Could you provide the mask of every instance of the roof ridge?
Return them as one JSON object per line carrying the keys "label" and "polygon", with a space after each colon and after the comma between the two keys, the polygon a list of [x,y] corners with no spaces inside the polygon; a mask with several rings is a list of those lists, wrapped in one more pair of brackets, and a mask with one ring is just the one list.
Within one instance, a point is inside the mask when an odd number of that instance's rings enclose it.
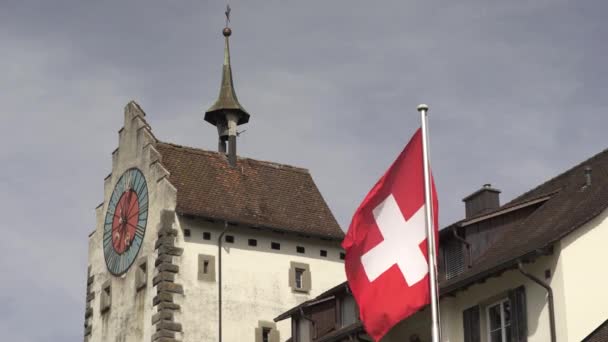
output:
{"label": "roof ridge", "polygon": [[[566,175],[574,171],[585,164],[589,163],[603,155],[603,154],[608,153],[608,147],[585,160],[566,170],[551,178],[531,189],[523,193],[505,204],[506,205],[512,204],[517,202],[531,193],[550,183],[555,180],[559,179],[561,177],[566,177]],[[551,192],[550,190],[545,192]]]}
{"label": "roof ridge", "polygon": [[[297,172],[308,174],[310,174],[309,169],[305,168],[274,162],[256,159],[245,157],[237,156],[238,159],[250,161],[262,166],[275,168],[276,169],[280,169]],[[222,156],[222,153],[213,151],[172,143],[158,140],[157,144],[163,144],[173,148],[188,150],[188,152],[201,154]]]}

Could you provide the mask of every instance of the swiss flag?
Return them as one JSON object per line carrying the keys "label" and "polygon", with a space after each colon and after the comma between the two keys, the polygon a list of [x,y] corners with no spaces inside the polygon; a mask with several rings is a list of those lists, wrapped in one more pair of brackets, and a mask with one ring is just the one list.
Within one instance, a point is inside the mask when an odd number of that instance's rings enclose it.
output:
{"label": "swiss flag", "polygon": [[[418,129],[402,152],[365,198],[355,213],[342,245],[346,251],[345,266],[349,286],[359,306],[361,319],[368,334],[376,340],[380,339],[396,324],[405,318],[415,313],[430,302],[427,241],[426,233],[423,158],[421,129]],[[438,241],[438,205],[434,183],[432,189],[435,241]]]}

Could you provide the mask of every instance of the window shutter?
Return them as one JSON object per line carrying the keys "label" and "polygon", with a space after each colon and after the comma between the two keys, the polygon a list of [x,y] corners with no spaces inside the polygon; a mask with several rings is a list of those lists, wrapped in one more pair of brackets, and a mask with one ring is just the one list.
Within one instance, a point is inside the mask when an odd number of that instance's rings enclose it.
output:
{"label": "window shutter", "polygon": [[448,243],[446,243],[443,249],[444,253],[444,265],[446,280],[453,278],[465,271],[465,255],[463,249],[462,243],[455,241],[451,241]]}
{"label": "window shutter", "polygon": [[512,328],[512,336],[514,341],[519,342],[527,342],[527,312],[525,286],[521,286],[513,290],[509,291],[509,299],[511,304],[512,316],[511,320]]}
{"label": "window shutter", "polygon": [[280,342],[280,335],[278,330],[274,329],[272,329],[269,334],[269,342]]}
{"label": "window shutter", "polygon": [[474,306],[463,311],[463,318],[464,338],[464,342],[481,342],[480,333],[480,310],[479,306]]}

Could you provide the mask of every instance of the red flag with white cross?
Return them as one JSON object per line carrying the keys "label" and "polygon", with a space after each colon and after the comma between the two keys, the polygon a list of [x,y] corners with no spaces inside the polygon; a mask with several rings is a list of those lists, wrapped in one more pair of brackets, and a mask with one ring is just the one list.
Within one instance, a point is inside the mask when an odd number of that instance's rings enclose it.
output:
{"label": "red flag with white cross", "polygon": [[[425,216],[425,201],[422,135],[419,128],[402,152],[365,198],[355,213],[342,245],[346,251],[345,266],[349,286],[359,306],[361,319],[368,334],[376,340],[380,339],[398,322],[415,313],[430,302],[429,277],[429,268]],[[437,242],[438,226],[438,203],[434,184],[432,184],[432,196],[433,230]]]}

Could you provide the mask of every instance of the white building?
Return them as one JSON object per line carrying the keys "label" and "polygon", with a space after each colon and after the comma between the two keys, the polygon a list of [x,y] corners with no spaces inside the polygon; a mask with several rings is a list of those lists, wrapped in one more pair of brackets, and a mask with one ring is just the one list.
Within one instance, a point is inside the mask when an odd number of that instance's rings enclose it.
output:
{"label": "white building", "polygon": [[238,102],[233,87],[228,42],[231,31],[227,27],[224,32],[226,42],[224,68],[219,99],[205,115],[205,120],[218,127],[218,153],[161,142],[153,134],[142,109],[133,101],[124,110],[124,126],[119,131],[119,145],[112,155],[112,171],[104,182],[104,200],[97,208],[97,226],[89,236],[89,262],[85,319],[85,341],[269,341],[278,342],[290,337],[291,329],[288,323],[276,323],[271,320],[283,311],[317,295],[330,286],[344,280],[341,243],[343,233],[306,169],[239,157],[236,153],[236,126],[248,122],[249,115]]}
{"label": "white building", "polygon": [[[591,342],[608,341],[608,292],[606,288],[607,276],[603,266],[608,256],[608,151],[606,150],[518,197],[505,205],[499,206],[499,191],[488,185],[464,199],[466,210],[466,218],[443,229],[440,234],[440,301],[442,342],[509,342],[513,341],[544,342]],[[293,342],[369,341],[361,324],[347,311],[357,311],[348,302],[349,295],[345,283],[277,317],[278,322],[290,317],[294,323],[294,332],[299,334],[302,326],[309,327],[302,315],[310,317],[327,317],[327,311],[334,311],[328,315],[337,319],[331,324],[311,324],[315,328],[301,337],[295,336]],[[430,313],[428,307],[401,322],[384,337],[381,341],[430,341]],[[335,305],[327,304],[333,300]]]}

